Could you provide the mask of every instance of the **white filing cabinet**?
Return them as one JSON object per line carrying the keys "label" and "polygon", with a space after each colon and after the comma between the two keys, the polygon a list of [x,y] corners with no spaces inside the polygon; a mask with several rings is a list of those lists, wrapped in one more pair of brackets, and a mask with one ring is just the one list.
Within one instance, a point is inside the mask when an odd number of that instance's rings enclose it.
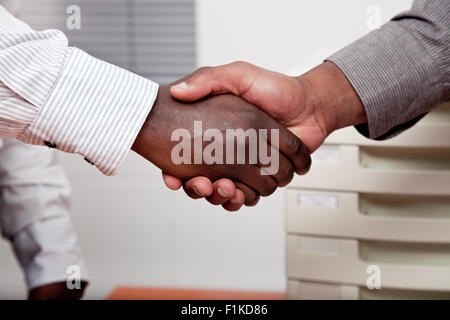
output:
{"label": "white filing cabinet", "polygon": [[[313,156],[313,165],[308,175],[295,177],[286,193],[287,255],[288,299],[311,299],[450,298],[450,103],[436,109],[412,128],[399,136],[387,141],[375,141],[364,138],[353,128],[346,128],[333,133]],[[374,264],[380,271],[381,289],[367,289],[366,282],[369,276],[367,268]]]}

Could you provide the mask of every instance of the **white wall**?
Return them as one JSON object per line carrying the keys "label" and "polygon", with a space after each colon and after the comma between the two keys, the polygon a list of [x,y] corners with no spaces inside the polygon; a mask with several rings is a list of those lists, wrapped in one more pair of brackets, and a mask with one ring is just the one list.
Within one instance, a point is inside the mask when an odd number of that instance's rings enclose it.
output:
{"label": "white wall", "polygon": [[285,73],[291,72],[292,68],[300,66],[304,69],[312,67],[323,60],[329,54],[369,32],[371,14],[367,12],[373,5],[379,8],[381,22],[386,22],[397,13],[410,7],[412,0],[345,0],[337,1],[329,0],[303,1],[293,0],[197,0],[198,45],[197,49],[198,65],[215,65],[240,60],[248,61],[262,67]]}
{"label": "white wall", "polygon": [[[116,177],[104,177],[78,156],[60,154],[61,163],[65,166],[73,186],[73,218],[89,268],[92,282],[87,294],[87,298],[101,298],[117,285],[196,287],[283,291],[285,287],[285,248],[283,192],[279,191],[269,198],[262,200],[257,207],[244,209],[236,214],[230,214],[203,201],[189,199],[181,192],[171,192],[164,187],[157,169],[131,153]],[[329,53],[368,32],[366,24],[368,5],[375,4],[380,7],[382,20],[386,21],[398,11],[408,8],[412,0],[350,0],[344,1],[322,0],[318,1],[258,0],[197,0],[197,53],[199,65],[215,65],[238,60],[245,60],[276,71],[297,73],[321,61]],[[23,286],[20,281],[20,274],[5,244],[0,244],[0,297],[24,297]]]}
{"label": "white wall", "polygon": [[116,177],[103,177],[79,158],[64,154],[61,160],[65,164],[74,189],[74,220],[80,235],[81,242],[93,280],[88,297],[99,297],[109,289],[120,284],[133,285],[223,288],[246,288],[272,290],[282,290],[284,285],[284,258],[282,202],[280,194],[262,201],[262,206],[244,210],[237,214],[229,214],[221,208],[215,208],[203,201],[192,201],[181,191],[173,192],[166,189],[156,168],[132,153]]}

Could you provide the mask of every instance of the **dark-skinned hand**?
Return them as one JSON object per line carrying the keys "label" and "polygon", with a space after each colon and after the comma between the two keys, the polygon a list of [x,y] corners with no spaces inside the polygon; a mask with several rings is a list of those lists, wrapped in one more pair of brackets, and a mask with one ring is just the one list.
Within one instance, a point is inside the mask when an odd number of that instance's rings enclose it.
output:
{"label": "dark-skinned hand", "polygon": [[[246,203],[250,205],[258,200],[259,195],[266,196],[271,194],[279,186],[283,186],[290,182],[294,172],[301,173],[308,171],[311,162],[309,153],[300,140],[271,117],[259,109],[240,98],[229,94],[208,97],[196,102],[187,103],[174,100],[169,93],[170,84],[160,88],[156,101],[133,145],[132,149],[159,167],[165,172],[184,180],[199,176],[203,176],[215,181],[225,178],[231,179],[236,182],[236,187],[241,191]],[[175,164],[171,158],[171,151],[180,141],[171,141],[172,133],[177,129],[186,129],[190,132],[192,139],[192,160],[194,153],[194,121],[202,121],[203,132],[208,129],[217,129],[225,135],[226,129],[253,129],[257,130],[262,129],[279,129],[279,170],[271,175],[262,175],[260,171],[260,165],[247,163],[248,157],[245,164],[237,164],[236,158],[233,164],[204,164],[192,164]],[[225,140],[223,151],[225,160],[226,155]],[[270,141],[266,141],[265,147],[270,148]],[[248,156],[248,141],[247,139],[246,154]],[[203,148],[210,143],[204,141]],[[231,204],[229,209],[233,209]]]}
{"label": "dark-skinned hand", "polygon": [[87,283],[82,280],[80,289],[68,289],[66,282],[53,283],[37,287],[30,290],[28,294],[28,299],[31,300],[79,300],[82,296],[87,285]]}

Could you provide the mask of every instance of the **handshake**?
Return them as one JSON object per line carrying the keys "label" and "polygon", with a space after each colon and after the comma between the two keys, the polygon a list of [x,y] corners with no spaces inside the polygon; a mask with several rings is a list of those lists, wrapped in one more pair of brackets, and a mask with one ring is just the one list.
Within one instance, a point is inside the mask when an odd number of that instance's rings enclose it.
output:
{"label": "handshake", "polygon": [[349,82],[337,66],[330,62],[326,62],[300,77],[291,77],[259,68],[245,62],[236,62],[231,64],[212,68],[202,68],[187,77],[167,86],[161,87],[156,100],[132,147],[133,150],[162,169],[164,181],[170,189],[177,190],[183,185],[185,192],[194,199],[205,197],[211,204],[222,205],[226,210],[236,211],[244,204],[250,206],[255,205],[261,196],[267,196],[291,181],[294,173],[305,174],[309,169],[311,162],[310,153],[319,147],[331,132],[344,126],[365,122],[365,113],[361,102]]}

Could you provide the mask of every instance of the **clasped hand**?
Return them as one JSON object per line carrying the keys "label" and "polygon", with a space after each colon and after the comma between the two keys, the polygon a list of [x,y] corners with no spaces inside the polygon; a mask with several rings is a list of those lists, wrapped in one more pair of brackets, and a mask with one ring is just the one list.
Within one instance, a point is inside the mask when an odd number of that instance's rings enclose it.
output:
{"label": "clasped hand", "polygon": [[[294,173],[305,174],[311,165],[310,154],[320,146],[331,132],[342,127],[367,121],[365,112],[361,102],[353,88],[340,69],[331,62],[326,62],[298,77],[291,77],[278,73],[262,69],[244,62],[237,62],[223,66],[202,68],[175,83],[161,88],[155,103],[133,146],[133,150],[139,153],[162,169],[164,181],[170,189],[177,190],[182,186],[187,194],[194,199],[205,197],[211,204],[220,205],[231,212],[237,210],[243,205],[256,205],[260,196],[270,195],[277,187],[284,186],[291,181]],[[179,142],[173,137],[173,132],[180,128],[184,128],[186,135],[193,140],[191,146],[200,143],[202,148],[205,144],[205,140],[195,141],[194,123],[200,121],[205,130],[214,129],[223,134],[232,129],[264,131],[279,130],[279,143],[275,145],[269,136],[265,139],[258,135],[258,152],[267,147],[269,155],[274,149],[279,155],[278,169],[275,173],[261,174],[266,165],[260,161],[251,164],[248,156],[240,163],[234,154],[234,161],[219,163],[191,162],[173,163],[173,150]],[[246,154],[250,152],[251,144],[247,141],[245,146]],[[193,148],[185,158],[195,158]],[[224,144],[218,148],[227,151]],[[208,141],[217,140],[210,135]]]}
{"label": "clasped hand", "polygon": [[[310,165],[310,155],[303,143],[293,134],[267,114],[239,97],[229,94],[216,95],[191,103],[180,102],[170,96],[170,85],[161,87],[154,105],[133,145],[132,149],[159,167],[166,173],[183,180],[188,180],[199,176],[220,183],[225,178],[231,179],[242,201],[249,205],[255,204],[260,196],[268,196],[280,186],[284,186],[290,182],[295,172],[302,173],[306,172]],[[185,188],[190,196],[199,197],[194,188]],[[222,203],[229,211],[238,209],[230,201],[229,204]],[[214,143],[216,148],[213,152],[209,150]],[[234,189],[234,193],[227,202],[237,195]],[[269,159],[272,163],[263,160],[264,157]],[[208,159],[206,155],[212,155],[212,159]]]}

